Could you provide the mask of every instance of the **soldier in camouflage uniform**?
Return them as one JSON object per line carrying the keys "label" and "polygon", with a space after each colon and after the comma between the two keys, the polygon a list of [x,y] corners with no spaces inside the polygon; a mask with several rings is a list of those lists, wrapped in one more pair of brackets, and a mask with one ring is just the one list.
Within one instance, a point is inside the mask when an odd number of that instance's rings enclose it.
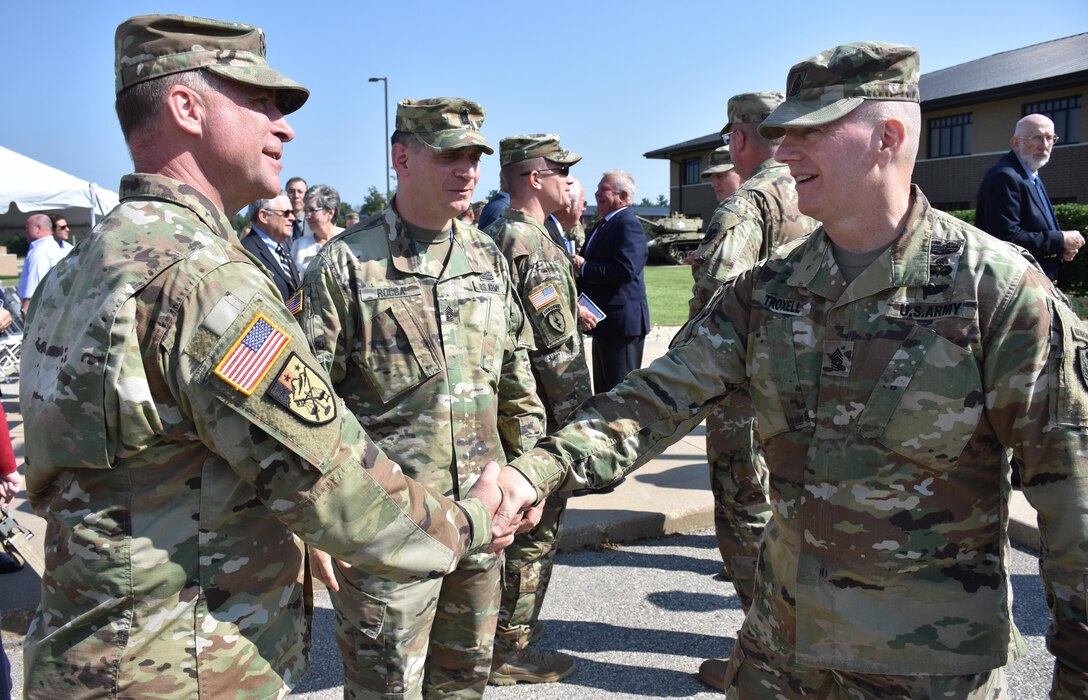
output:
{"label": "soldier in camouflage uniform", "polygon": [[29,317],[22,359],[21,408],[25,421],[28,497],[48,525],[41,603],[25,639],[25,687],[28,697],[263,698],[282,696],[307,673],[311,602],[301,537],[368,571],[403,577],[438,577],[490,538],[488,511],[477,500],[455,503],[408,479],[341,405],[271,279],[241,247],[226,213],[279,191],[280,157],[293,132],[283,116],[304,104],[309,91],[268,67],[262,30],[248,25],[155,14],[126,20],[116,30],[117,110],[137,171],[120,181],[121,202],[44,281]]}
{"label": "soldier in camouflage uniform", "polygon": [[823,223],[809,236],[789,244],[717,292],[665,356],[582,408],[572,422],[503,472],[504,504],[497,517],[552,493],[611,483],[689,431],[724,394],[750,386],[770,473],[771,520],[764,534],[752,608],[746,617],[724,680],[729,698],[1007,698],[1003,666],[1024,650],[1011,616],[1007,528],[1010,475],[1002,457],[1009,448],[1023,462],[1023,491],[1040,516],[1042,578],[1052,616],[1047,642],[1056,659],[1051,698],[1088,698],[1088,631],[1085,588],[1088,566],[1088,329],[1024,252],[931,207],[922,192],[909,184],[919,141],[918,53],[911,47],[869,42],[836,47],[797,64],[789,71],[787,99],[759,126],[769,138],[785,137],[775,156],[788,164],[797,184],[799,209]]}
{"label": "soldier in camouflage uniform", "polygon": [[[399,101],[391,153],[400,188],[389,207],[328,242],[309,267],[303,282],[304,328],[336,391],[374,439],[413,478],[457,499],[464,496],[487,462],[520,455],[543,434],[544,415],[526,352],[533,342],[521,316],[507,264],[491,238],[455,217],[469,207],[479,177],[480,154],[494,152],[479,130],[485,114],[481,105],[460,98]],[[348,697],[481,697],[489,674],[500,592],[501,562],[497,555],[476,555],[443,578],[413,581],[358,569],[337,567],[328,578],[337,615],[337,636],[344,663]],[[319,555],[316,566],[324,571],[328,559]]]}
{"label": "soldier in camouflage uniform", "polygon": [[[534,348],[529,355],[539,395],[547,413],[547,430],[556,431],[592,393],[583,340],[578,328],[578,295],[568,254],[549,234],[544,225],[549,216],[570,204],[570,167],[582,158],[561,148],[558,137],[547,133],[507,137],[500,142],[500,160],[511,197],[510,206],[484,231],[493,237],[510,266],[516,289],[533,334]],[[540,524],[532,531],[519,535],[505,553],[502,600],[490,682],[505,686],[518,682],[556,682],[574,672],[574,659],[567,654],[529,647],[551,574],[566,499],[552,498],[545,503]]]}
{"label": "soldier in camouflage uniform", "polygon": [[707,166],[700,174],[701,179],[710,180],[716,200],[719,204],[736,191],[743,184],[744,179],[734,165],[729,145],[724,145],[717,148],[707,156]]}
{"label": "soldier in camouflage uniform", "polygon": [[[737,94],[728,101],[728,121],[721,134],[729,136],[730,161],[745,183],[722,202],[712,217],[705,239],[693,257],[693,296],[689,303],[691,316],[695,317],[715,291],[779,246],[814,229],[817,222],[799,213],[794,183],[787,167],[772,158],[777,141],[764,139],[755,128],[784,98],[779,92]],[[731,579],[745,612],[751,607],[759,545],[771,512],[767,495],[767,466],[755,439],[752,401],[745,391],[738,391],[720,404],[706,419],[706,445],[714,507],[716,540],[722,556],[726,575]],[[699,678],[713,687],[723,677],[726,659],[707,659],[700,667]]]}

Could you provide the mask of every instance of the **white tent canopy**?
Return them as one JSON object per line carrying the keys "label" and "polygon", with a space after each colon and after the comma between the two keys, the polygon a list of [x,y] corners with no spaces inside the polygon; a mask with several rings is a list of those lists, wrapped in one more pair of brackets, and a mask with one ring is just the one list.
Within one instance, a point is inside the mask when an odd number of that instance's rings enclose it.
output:
{"label": "white tent canopy", "polygon": [[118,203],[118,194],[0,146],[0,231],[21,230],[29,213],[36,212],[60,213],[64,215],[72,226],[86,230]]}

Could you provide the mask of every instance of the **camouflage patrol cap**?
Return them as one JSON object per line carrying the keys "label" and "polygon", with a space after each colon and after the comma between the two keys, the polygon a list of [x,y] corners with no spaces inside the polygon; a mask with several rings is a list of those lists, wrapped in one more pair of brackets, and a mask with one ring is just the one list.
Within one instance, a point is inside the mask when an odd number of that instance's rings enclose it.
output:
{"label": "camouflage patrol cap", "polygon": [[266,47],[265,36],[260,28],[244,24],[179,15],[144,15],[130,18],[119,25],[115,35],[115,55],[116,93],[138,83],[162,76],[198,69],[205,69],[221,77],[244,84],[275,90],[278,107],[283,114],[294,112],[304,104],[310,91],[270,67],[265,59]]}
{"label": "camouflage patrol cap", "polygon": [[484,107],[473,101],[460,98],[429,98],[420,100],[405,99],[398,102],[396,116],[396,130],[414,134],[429,148],[435,151],[444,151],[473,146],[481,147],[487,154],[493,154],[494,150],[480,131],[485,115]]}
{"label": "camouflage patrol cap", "polygon": [[727,172],[734,169],[729,145],[724,145],[712,151],[708,158],[708,165],[701,173],[701,179],[709,179],[713,174]]}
{"label": "camouflage patrol cap", "polygon": [[777,107],[783,102],[784,96],[782,92],[754,92],[738,94],[730,98],[727,107],[728,121],[719,134],[724,135],[734,130],[735,124],[748,123],[760,123]]}
{"label": "camouflage patrol cap", "polygon": [[504,166],[522,161],[540,157],[562,165],[573,165],[581,160],[581,156],[576,153],[562,149],[559,142],[559,136],[552,134],[525,134],[503,138],[500,142],[500,165]]}
{"label": "camouflage patrol cap", "polygon": [[919,55],[917,49],[910,46],[876,42],[857,42],[834,47],[793,66],[787,76],[787,99],[759,127],[760,134],[767,138],[776,138],[784,134],[785,128],[817,126],[838,120],[858,107],[866,100],[882,100],[919,102]]}

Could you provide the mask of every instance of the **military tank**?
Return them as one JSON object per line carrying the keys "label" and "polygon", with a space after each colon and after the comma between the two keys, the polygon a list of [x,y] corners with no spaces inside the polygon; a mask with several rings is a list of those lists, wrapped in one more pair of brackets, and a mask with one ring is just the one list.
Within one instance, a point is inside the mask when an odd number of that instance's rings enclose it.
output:
{"label": "military tank", "polygon": [[650,238],[647,242],[649,259],[677,264],[681,263],[696,250],[704,235],[701,229],[703,221],[701,217],[690,217],[680,214],[672,214],[661,219],[651,220],[640,216],[636,217],[644,224]]}

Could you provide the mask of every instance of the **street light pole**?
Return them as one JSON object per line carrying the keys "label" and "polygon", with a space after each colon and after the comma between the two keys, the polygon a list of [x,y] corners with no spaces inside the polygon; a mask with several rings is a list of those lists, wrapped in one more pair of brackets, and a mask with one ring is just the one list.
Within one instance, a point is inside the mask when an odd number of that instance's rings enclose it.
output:
{"label": "street light pole", "polygon": [[382,82],[384,89],[385,119],[385,140],[384,145],[386,168],[385,167],[387,204],[388,205],[391,198],[390,175],[390,150],[389,121],[388,116],[389,112],[388,95],[388,81],[387,77],[370,77],[367,82]]}

